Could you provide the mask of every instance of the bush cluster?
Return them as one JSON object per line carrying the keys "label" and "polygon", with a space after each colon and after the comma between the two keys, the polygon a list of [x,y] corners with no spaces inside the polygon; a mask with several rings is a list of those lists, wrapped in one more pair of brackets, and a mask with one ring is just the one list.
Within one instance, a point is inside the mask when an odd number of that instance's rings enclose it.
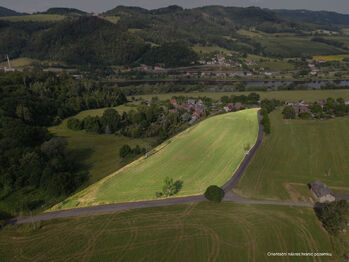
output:
{"label": "bush cluster", "polygon": [[208,187],[205,192],[204,195],[208,200],[216,202],[221,202],[224,196],[224,191],[219,187],[215,185],[212,185]]}
{"label": "bush cluster", "polygon": [[331,203],[319,204],[315,207],[315,211],[319,219],[323,224],[324,228],[331,234],[333,235],[337,235],[340,231],[346,227],[348,214],[349,210],[349,205],[345,200],[341,200],[339,201],[335,201]]}
{"label": "bush cluster", "polygon": [[145,154],[146,153],[146,149],[144,148],[140,148],[139,144],[138,146],[137,144],[136,147],[132,149],[128,144],[122,146],[119,153],[121,158],[125,158],[129,156],[136,156],[141,154]]}

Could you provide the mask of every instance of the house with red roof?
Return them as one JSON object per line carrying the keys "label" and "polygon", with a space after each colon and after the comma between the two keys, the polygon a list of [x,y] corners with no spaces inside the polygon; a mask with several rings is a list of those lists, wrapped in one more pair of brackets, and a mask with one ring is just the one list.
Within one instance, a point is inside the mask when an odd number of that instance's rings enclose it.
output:
{"label": "house with red roof", "polygon": [[235,102],[235,106],[234,104],[235,109],[239,110],[242,106],[242,103],[238,102],[236,104]]}

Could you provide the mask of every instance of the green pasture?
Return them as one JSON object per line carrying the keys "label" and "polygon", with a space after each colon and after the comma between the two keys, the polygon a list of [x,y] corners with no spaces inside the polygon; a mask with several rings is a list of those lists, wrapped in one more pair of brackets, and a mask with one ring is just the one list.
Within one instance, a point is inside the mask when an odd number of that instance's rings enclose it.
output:
{"label": "green pasture", "polygon": [[295,36],[291,37],[275,37],[270,35],[268,36],[264,36],[263,38],[257,39],[262,45],[266,49],[264,49],[267,54],[278,54],[284,57],[294,57],[299,56],[300,53],[302,56],[306,56],[313,55],[311,56],[320,55],[330,55],[343,53],[342,49],[328,45],[324,43],[316,42],[311,41],[309,37],[299,37]]}
{"label": "green pasture", "polygon": [[236,191],[245,197],[263,199],[284,200],[303,201],[308,202],[311,195],[307,187],[308,183],[320,180],[332,187],[342,192],[348,191],[349,185],[349,163],[348,159],[349,149],[349,118],[339,118],[328,120],[283,120],[280,110],[270,113],[272,132],[263,142],[240,182]]}
{"label": "green pasture", "polygon": [[196,45],[192,48],[195,52],[200,53],[211,53],[216,52],[226,54],[230,53],[234,53],[234,52],[224,48],[222,48],[218,46],[206,46]]}
{"label": "green pasture", "polygon": [[15,16],[4,17],[0,17],[0,20],[4,20],[12,22],[56,22],[65,19],[65,16],[61,15],[53,14],[32,14],[34,15]]}
{"label": "green pasture", "polygon": [[[31,65],[35,62],[39,62],[39,60],[31,59],[32,58],[20,57],[22,58],[12,59],[14,60],[10,59],[11,67],[15,68],[22,67],[30,66]],[[7,61],[3,61],[5,62],[0,63],[0,66],[6,66],[7,68],[8,64]]]}
{"label": "green pasture", "polygon": [[[257,92],[253,91],[239,92],[208,92],[174,93],[158,94],[142,95],[133,97],[145,99],[150,99],[156,95],[160,100],[165,100],[170,99],[174,96],[200,97],[209,97],[218,100],[223,96],[238,95],[247,95],[253,92],[258,93],[261,97],[261,99],[277,99],[286,101],[287,100],[291,100],[295,101],[302,100],[312,102],[316,101],[320,99],[325,99],[329,97],[336,98],[341,97],[345,99],[349,99],[349,90],[311,90],[299,91],[275,91]],[[128,98],[131,99],[131,97]]]}
{"label": "green pasture", "polygon": [[339,54],[345,50],[332,46],[323,43],[311,41],[311,37],[307,36],[299,36],[295,34],[289,33],[282,33],[270,34],[258,31],[250,31],[241,29],[243,30],[236,31],[242,36],[249,37],[254,40],[260,43],[264,47],[264,51],[272,56],[276,54],[280,55],[284,57],[299,57],[299,53],[303,56],[315,55],[319,55],[326,54],[326,55]]}
{"label": "green pasture", "polygon": [[267,61],[258,63],[258,67],[263,67],[265,71],[288,71],[295,70],[295,67],[291,64],[285,61],[279,60],[273,61],[275,60],[271,60]]}
{"label": "green pasture", "polygon": [[314,56],[313,59],[316,60],[321,59],[325,59],[329,61],[341,61],[345,58],[349,58],[349,54],[340,54],[342,55],[338,55],[324,56]]}
{"label": "green pasture", "polygon": [[253,146],[256,140],[258,131],[257,114],[257,108],[225,114],[212,117],[188,129],[176,136],[166,141],[145,156],[141,158],[55,206],[53,210],[109,203],[156,199],[155,193],[162,190],[163,182],[166,176],[183,182],[183,186],[178,195],[180,196],[202,194],[209,185],[222,185],[229,179],[244,157],[248,149]]}
{"label": "green pasture", "polygon": [[[60,124],[60,125],[49,128],[49,131],[58,136],[65,137],[67,140],[69,149],[78,154],[89,174],[88,184],[91,184],[119,169],[127,164],[128,162],[120,158],[119,154],[120,148],[125,144],[129,144],[133,149],[137,144],[141,147],[144,147],[150,149],[152,144],[155,142],[153,138],[141,139],[137,139],[121,136],[90,133],[83,131],[74,131],[67,128],[67,119]],[[81,111],[75,118],[82,119],[88,115],[95,116],[101,116],[106,108],[102,109]],[[127,106],[123,105],[115,108],[119,113],[129,109]]]}
{"label": "green pasture", "polygon": [[[77,114],[77,115],[73,117],[76,118],[80,120],[83,120],[85,117],[90,116],[97,116],[101,117],[107,108],[100,108],[98,109],[85,110]],[[124,104],[126,105],[122,105],[115,107],[112,108],[116,110],[117,110],[118,113],[121,114],[124,112],[128,112],[131,110],[137,110],[137,105],[135,104]]]}
{"label": "green pasture", "polygon": [[112,23],[117,24],[119,22],[120,18],[119,16],[105,16],[102,18]]}
{"label": "green pasture", "polygon": [[[232,203],[222,203],[218,204],[206,202],[202,203],[143,209],[117,212],[109,214],[61,219],[36,224],[37,229],[33,231],[33,225],[29,224],[21,227],[7,227],[0,232],[0,253],[2,261],[35,261],[39,262],[54,261],[118,261],[122,262],[143,261],[230,261],[238,262],[255,261],[261,262],[266,261],[343,261],[342,250],[337,245],[335,250],[332,246],[332,240],[321,226],[311,208],[245,205]],[[323,252],[332,253],[332,257],[268,257],[267,252]]]}

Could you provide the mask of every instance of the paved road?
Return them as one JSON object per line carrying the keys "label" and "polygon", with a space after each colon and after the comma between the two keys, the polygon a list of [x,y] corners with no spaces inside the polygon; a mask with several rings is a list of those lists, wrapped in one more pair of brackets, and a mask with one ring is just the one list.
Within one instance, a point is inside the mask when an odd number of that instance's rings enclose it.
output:
{"label": "paved road", "polygon": [[236,186],[243,175],[249,163],[252,159],[255,153],[261,144],[263,139],[264,133],[263,126],[261,123],[261,118],[260,111],[258,111],[258,115],[259,129],[257,140],[255,144],[246,155],[245,157],[238,168],[234,173],[232,177],[227,181],[227,183],[222,186],[222,188],[225,192],[229,192],[234,188],[232,187]]}
{"label": "paved road", "polygon": [[[188,203],[207,201],[204,196],[200,195],[201,196],[192,196],[166,199],[135,202],[119,203],[115,204],[103,205],[88,207],[70,209],[53,212],[45,213],[31,217],[19,217],[6,221],[11,224],[19,224],[42,221],[54,219],[93,214],[113,212],[122,210],[126,210],[150,207],[156,207],[165,206]],[[252,159],[256,151],[262,142],[264,133],[263,131],[263,127],[260,123],[261,117],[260,112],[258,112],[259,127],[259,131],[256,143],[245,157],[238,168],[234,173],[231,179],[224,185],[222,187],[225,193],[223,201],[227,201],[250,204],[276,205],[312,207],[312,205],[300,203],[269,201],[244,199],[236,195],[232,192],[233,187],[237,185],[249,163]]]}

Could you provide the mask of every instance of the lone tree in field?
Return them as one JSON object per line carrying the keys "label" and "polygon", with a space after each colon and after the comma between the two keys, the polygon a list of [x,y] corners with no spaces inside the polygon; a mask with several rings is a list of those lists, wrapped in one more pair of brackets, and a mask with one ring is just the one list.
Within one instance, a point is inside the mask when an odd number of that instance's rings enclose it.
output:
{"label": "lone tree in field", "polygon": [[216,202],[221,202],[223,198],[224,194],[224,191],[219,187],[215,185],[212,185],[207,188],[205,193],[204,194],[204,195],[208,200]]}
{"label": "lone tree in field", "polygon": [[156,192],[156,197],[161,197],[163,196],[168,197],[176,194],[179,192],[183,185],[183,182],[179,180],[178,180],[174,182],[172,178],[166,177],[164,181],[164,186],[163,184],[162,192]]}
{"label": "lone tree in field", "polygon": [[176,190],[176,187],[174,182],[172,178],[166,177],[164,181],[163,189],[162,191],[164,196],[168,197],[174,195]]}

